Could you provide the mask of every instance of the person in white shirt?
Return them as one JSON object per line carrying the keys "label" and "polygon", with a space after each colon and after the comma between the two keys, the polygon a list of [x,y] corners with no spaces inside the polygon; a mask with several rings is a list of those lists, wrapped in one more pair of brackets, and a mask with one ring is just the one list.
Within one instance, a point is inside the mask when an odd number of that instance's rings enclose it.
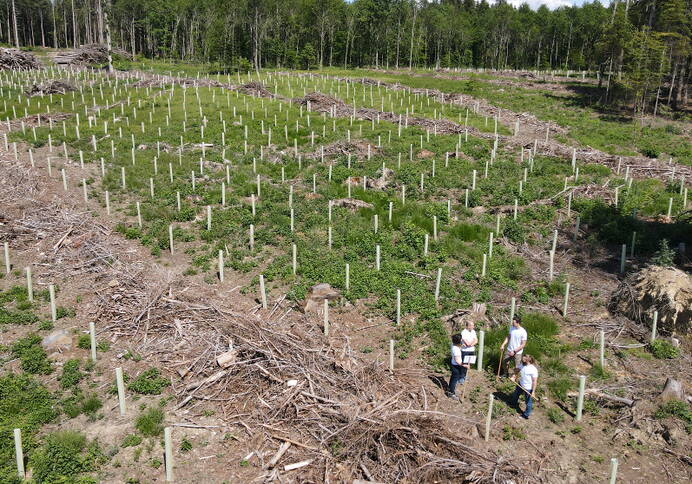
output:
{"label": "person in white shirt", "polygon": [[457,383],[463,379],[462,368],[463,370],[462,349],[461,351],[462,343],[462,339],[461,334],[456,334],[452,335],[451,358],[451,374],[446,395],[453,399],[458,399],[455,392]]}
{"label": "person in white shirt", "polygon": [[515,315],[510,326],[509,333],[501,345],[501,353],[504,351],[502,362],[502,366],[504,369],[503,374],[506,376],[509,372],[509,363],[513,358],[516,368],[521,364],[521,360],[524,348],[527,342],[527,332],[521,325],[521,318],[517,315]]}
{"label": "person in white shirt", "polygon": [[464,384],[467,373],[470,367],[469,358],[475,355],[475,346],[478,342],[477,336],[474,328],[475,326],[474,321],[469,320],[466,324],[466,328],[461,332],[462,346],[461,344],[462,364],[462,377],[459,382]]}
{"label": "person in white shirt", "polygon": [[538,371],[535,365],[535,361],[533,357],[529,355],[523,355],[520,363],[511,379],[516,382],[517,376],[519,380],[512,397],[512,404],[519,409],[519,397],[523,394],[526,401],[526,410],[520,415],[527,420],[532,412],[533,401],[537,387],[538,377]]}

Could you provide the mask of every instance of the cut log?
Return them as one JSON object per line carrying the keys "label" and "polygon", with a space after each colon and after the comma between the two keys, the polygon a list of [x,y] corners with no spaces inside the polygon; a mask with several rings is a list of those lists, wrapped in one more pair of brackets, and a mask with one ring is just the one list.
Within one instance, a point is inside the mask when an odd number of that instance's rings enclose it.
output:
{"label": "cut log", "polygon": [[290,442],[283,442],[276,453],[268,463],[267,466],[269,469],[275,467],[278,462],[288,449],[290,448],[291,444]]}
{"label": "cut log", "polygon": [[[585,393],[610,402],[622,404],[630,407],[634,405],[635,400],[630,399],[616,396],[604,393],[597,389],[586,389]],[[578,392],[568,392],[566,396],[574,397],[578,396]]]}
{"label": "cut log", "polygon": [[222,368],[227,368],[235,363],[237,356],[237,350],[232,350],[227,352],[220,354],[216,359],[218,365]]}
{"label": "cut log", "polygon": [[227,374],[229,370],[222,370],[202,380],[191,383],[186,387],[186,391],[191,391],[201,386],[212,383],[217,381]]}

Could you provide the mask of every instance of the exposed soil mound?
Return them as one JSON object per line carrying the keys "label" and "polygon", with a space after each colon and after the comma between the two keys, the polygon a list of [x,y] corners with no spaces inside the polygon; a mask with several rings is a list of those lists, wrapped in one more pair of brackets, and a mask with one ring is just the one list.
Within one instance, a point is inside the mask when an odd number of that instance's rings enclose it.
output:
{"label": "exposed soil mound", "polygon": [[336,105],[337,109],[346,107],[346,104],[341,100],[325,94],[317,92],[312,92],[301,98],[296,101],[302,105],[307,106],[309,110],[320,112],[330,112]]}
{"label": "exposed soil mound", "polygon": [[611,297],[609,307],[611,311],[623,314],[638,322],[645,322],[649,325],[652,320],[654,311],[658,311],[658,331],[665,334],[676,333],[686,334],[690,332],[692,320],[692,277],[681,270],[672,267],[650,266],[626,278]]}
{"label": "exposed soil mound", "polygon": [[242,85],[237,90],[242,93],[248,95],[259,97],[273,97],[273,95],[262,83],[253,81]]}
{"label": "exposed soil mound", "polygon": [[39,62],[33,54],[16,49],[0,48],[0,70],[5,70],[9,69],[14,70],[22,70],[39,69],[41,66]]}
{"label": "exposed soil mound", "polygon": [[40,84],[33,84],[26,92],[27,96],[45,95],[52,94],[64,94],[71,91],[76,91],[76,87],[72,84],[61,80],[54,80]]}

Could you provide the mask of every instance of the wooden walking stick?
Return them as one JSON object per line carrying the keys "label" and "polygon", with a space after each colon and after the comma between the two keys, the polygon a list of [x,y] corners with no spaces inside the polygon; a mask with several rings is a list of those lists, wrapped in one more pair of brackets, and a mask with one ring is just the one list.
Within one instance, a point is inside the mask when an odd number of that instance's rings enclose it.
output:
{"label": "wooden walking stick", "polygon": [[532,397],[531,398],[537,402],[541,401],[540,400],[537,396],[531,396],[531,393],[530,393],[515,381],[510,378],[508,379],[513,382],[515,386],[519,388],[528,395]]}
{"label": "wooden walking stick", "polygon": [[501,347],[500,351],[498,367],[497,371],[496,380],[498,380],[500,376],[500,372],[502,364],[503,356],[503,352],[504,348]]}

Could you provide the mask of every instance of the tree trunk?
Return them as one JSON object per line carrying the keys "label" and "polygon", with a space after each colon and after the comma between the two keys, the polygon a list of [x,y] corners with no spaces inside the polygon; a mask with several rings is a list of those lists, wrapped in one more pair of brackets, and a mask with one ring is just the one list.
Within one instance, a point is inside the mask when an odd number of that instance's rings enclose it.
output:
{"label": "tree trunk", "polygon": [[74,0],[71,0],[72,13],[72,17],[73,39],[73,47],[76,49],[78,46],[78,36],[77,27],[76,16]]}
{"label": "tree trunk", "polygon": [[[110,0],[106,0],[107,2],[105,10],[104,11],[101,7],[101,1],[99,0],[99,6],[101,9],[102,20],[102,25],[105,30],[105,38],[107,50],[108,66],[108,72],[111,73],[113,72],[112,57],[112,53],[111,34],[109,22]],[[103,33],[100,33],[100,37],[103,38]]]}
{"label": "tree trunk", "polygon": [[12,19],[13,23],[14,39],[14,43],[15,47],[19,48],[19,40],[18,33],[17,18],[15,0],[12,0],[11,4],[12,8]]}
{"label": "tree trunk", "polygon": [[414,5],[413,14],[411,32],[411,37],[409,57],[409,70],[411,70],[413,65],[413,56],[414,42],[415,24],[417,13],[415,6]]}

